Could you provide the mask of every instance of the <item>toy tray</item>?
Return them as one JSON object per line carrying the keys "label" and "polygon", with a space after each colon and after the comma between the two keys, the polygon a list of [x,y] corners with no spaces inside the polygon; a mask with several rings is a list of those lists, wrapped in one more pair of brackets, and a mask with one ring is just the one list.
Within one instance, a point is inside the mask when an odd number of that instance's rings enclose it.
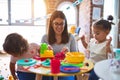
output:
{"label": "toy tray", "polygon": [[60,69],[61,72],[66,73],[75,73],[80,72],[80,68],[75,66],[61,66]]}
{"label": "toy tray", "polygon": [[17,64],[21,66],[28,66],[32,65],[36,63],[36,60],[29,58],[25,59],[21,59],[17,61]]}

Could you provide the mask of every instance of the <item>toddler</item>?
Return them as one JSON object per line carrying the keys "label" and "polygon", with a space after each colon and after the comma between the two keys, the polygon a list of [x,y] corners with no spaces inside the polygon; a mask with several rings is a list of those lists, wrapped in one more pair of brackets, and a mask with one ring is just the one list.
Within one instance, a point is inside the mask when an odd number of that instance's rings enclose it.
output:
{"label": "toddler", "polygon": [[8,35],[7,36],[3,44],[3,48],[5,52],[11,55],[10,64],[9,63],[11,73],[14,79],[15,80],[35,80],[35,76],[36,74],[28,72],[23,69],[23,67],[17,65],[17,68],[16,65],[16,61],[20,59],[27,58],[32,58],[34,56],[39,54],[39,45],[35,43],[32,43],[28,44],[27,40],[24,39],[20,34],[16,33],[12,33]]}
{"label": "toddler", "polygon": [[[82,35],[81,40],[83,45],[87,50],[87,57],[94,63],[98,62],[99,61],[104,60],[108,58],[108,55],[111,55],[112,57],[114,56],[113,53],[111,42],[112,38],[111,37],[108,39],[107,40],[107,35],[108,35],[111,29],[111,24],[113,24],[112,22],[113,18],[114,17],[110,16],[109,15],[108,20],[101,19],[95,22],[92,27],[93,37],[90,41],[91,42],[87,43],[85,41],[85,37],[83,36]],[[93,70],[92,70],[90,74],[89,80],[97,80],[99,79],[96,75]]]}

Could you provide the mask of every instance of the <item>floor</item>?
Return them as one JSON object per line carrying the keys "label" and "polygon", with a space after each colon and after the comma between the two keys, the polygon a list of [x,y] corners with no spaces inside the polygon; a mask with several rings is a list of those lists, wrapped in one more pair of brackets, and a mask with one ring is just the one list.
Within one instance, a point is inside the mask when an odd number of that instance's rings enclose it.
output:
{"label": "floor", "polygon": [[9,66],[10,56],[8,54],[4,54],[0,52],[0,76],[4,77],[4,80],[8,80],[8,78],[10,75]]}

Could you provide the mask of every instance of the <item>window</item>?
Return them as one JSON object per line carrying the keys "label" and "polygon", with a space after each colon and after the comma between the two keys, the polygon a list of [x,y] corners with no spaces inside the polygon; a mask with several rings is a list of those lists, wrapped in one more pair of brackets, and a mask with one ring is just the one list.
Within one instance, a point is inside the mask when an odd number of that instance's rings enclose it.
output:
{"label": "window", "polygon": [[8,0],[0,0],[0,24],[8,24]]}
{"label": "window", "polygon": [[[4,24],[19,25],[45,25],[46,23],[46,11],[45,7],[44,0],[0,0],[0,24]],[[42,9],[42,13],[41,11]]]}
{"label": "window", "polygon": [[[71,2],[64,2],[60,4],[57,9],[63,11],[65,13],[67,20],[69,26],[75,25],[76,27],[77,24],[77,20],[76,22],[77,18],[77,14],[76,16],[77,12],[77,11],[76,7],[73,6]],[[72,17],[72,15],[73,15],[73,16]]]}

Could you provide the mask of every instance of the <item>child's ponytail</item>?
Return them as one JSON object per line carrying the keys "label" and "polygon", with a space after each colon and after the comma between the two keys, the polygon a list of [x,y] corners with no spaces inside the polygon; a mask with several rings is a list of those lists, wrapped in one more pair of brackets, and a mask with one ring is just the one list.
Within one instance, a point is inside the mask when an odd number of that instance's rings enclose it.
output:
{"label": "child's ponytail", "polygon": [[113,23],[113,19],[114,19],[112,15],[109,15],[107,19],[111,25],[116,25]]}

